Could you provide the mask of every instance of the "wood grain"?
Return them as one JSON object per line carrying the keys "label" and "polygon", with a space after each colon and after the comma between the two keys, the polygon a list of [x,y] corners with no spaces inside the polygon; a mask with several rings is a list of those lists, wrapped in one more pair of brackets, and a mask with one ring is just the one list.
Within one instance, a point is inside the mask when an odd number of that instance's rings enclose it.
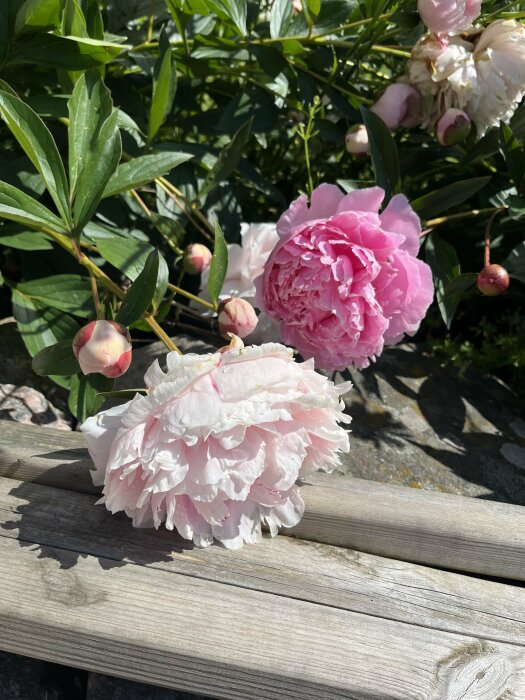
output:
{"label": "wood grain", "polygon": [[61,566],[69,568],[85,555],[99,556],[119,563],[130,562],[156,569],[306,601],[424,627],[463,634],[482,639],[525,645],[525,589],[356,552],[352,550],[285,537],[269,538],[256,546],[247,546],[235,552],[216,546],[205,550],[192,548],[190,544],[164,529],[158,531],[133,528],[127,517],[113,516],[91,496],[33,484],[0,478],[0,536],[19,539],[27,546],[39,545],[44,557],[52,546]]}
{"label": "wood grain", "polygon": [[[424,491],[348,478],[318,474],[301,490],[307,506],[304,518],[294,530],[282,532],[308,539],[398,559],[451,569],[517,580],[525,580],[525,509],[521,507],[446,494]],[[90,459],[84,449],[83,435],[0,421],[0,475],[87,493],[96,493],[89,476]]]}
{"label": "wood grain", "polygon": [[2,537],[0,543],[0,646],[6,650],[120,676],[232,700],[290,698],[306,700],[357,699],[401,700],[472,698],[525,697],[525,648],[377,618],[321,605],[130,564],[118,566],[111,560],[86,556],[64,570],[51,549],[45,555],[30,548],[21,549],[17,541]]}

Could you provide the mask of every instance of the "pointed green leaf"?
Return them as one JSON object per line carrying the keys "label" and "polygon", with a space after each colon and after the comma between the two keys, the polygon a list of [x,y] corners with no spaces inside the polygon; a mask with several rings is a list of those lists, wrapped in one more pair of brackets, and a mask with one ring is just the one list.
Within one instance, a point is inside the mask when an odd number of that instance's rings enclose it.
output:
{"label": "pointed green leaf", "polygon": [[114,383],[113,379],[108,378],[101,374],[92,374],[86,375],[79,373],[72,376],[70,386],[70,392],[68,402],[68,406],[71,412],[80,422],[84,422],[87,418],[95,413],[100,409],[106,399],[100,392],[110,392]]}
{"label": "pointed green leaf", "polygon": [[77,373],[80,370],[78,361],[73,352],[72,339],[66,339],[48,347],[42,349],[33,357],[32,366],[33,371],[40,376],[47,376],[51,375],[64,376],[70,376]]}
{"label": "pointed green leaf", "polygon": [[293,6],[291,0],[274,0],[270,15],[270,32],[271,38],[275,39],[282,36],[285,36],[293,15]]}
{"label": "pointed green leaf", "polygon": [[71,274],[60,274],[19,283],[17,287],[18,291],[37,303],[78,316],[87,318],[94,314],[94,308],[89,278]]}
{"label": "pointed green leaf", "polygon": [[367,128],[371,157],[377,185],[385,190],[386,195],[384,205],[399,191],[400,183],[400,169],[396,145],[394,140],[387,126],[378,116],[364,107],[360,107],[364,123]]}
{"label": "pointed green leaf", "polygon": [[160,44],[161,52],[154,69],[153,88],[150,112],[148,134],[149,140],[152,140],[166,120],[170,113],[172,108],[177,86],[176,67],[172,49],[166,36],[163,31],[160,40]]}
{"label": "pointed green leaf", "polygon": [[21,100],[6,92],[0,90],[0,114],[26,154],[43,178],[47,188],[56,205],[59,212],[65,222],[70,223],[71,219],[67,182],[64,167],[54,140],[44,123],[36,113]]}
{"label": "pointed green leaf", "polygon": [[413,209],[424,219],[443,213],[455,206],[464,202],[477,192],[487,185],[491,178],[490,176],[485,176],[459,181],[451,184],[429,193],[411,202]]}
{"label": "pointed green leaf", "polygon": [[76,83],[73,93],[68,103],[69,121],[69,168],[70,190],[73,199],[76,190],[78,178],[84,167],[90,151],[94,146],[100,134],[103,124],[110,116],[112,112],[112,103],[111,96],[100,75],[97,71],[93,70],[82,75]]}
{"label": "pointed green leaf", "polygon": [[501,121],[499,134],[500,150],[504,158],[510,175],[518,192],[522,190],[525,173],[525,157],[521,143],[516,137],[510,127]]}
{"label": "pointed green leaf", "polygon": [[128,290],[123,300],[115,319],[119,323],[128,326],[140,318],[150,305],[153,299],[156,289],[159,267],[159,262],[160,256],[159,252],[155,249],[148,256],[145,262],[144,268]]}
{"label": "pointed green leaf", "polygon": [[9,66],[21,64],[37,64],[41,66],[59,70],[80,71],[104,65],[110,62],[122,52],[132,47],[125,45],[86,37],[64,36],[45,33],[30,35],[12,49],[8,57]]}
{"label": "pointed green leaf", "polygon": [[4,182],[0,182],[0,217],[2,217],[28,226],[32,228],[39,229],[46,227],[58,232],[64,231],[64,223],[54,214],[36,200],[15,187]]}
{"label": "pointed green leaf", "polygon": [[251,131],[252,119],[243,124],[233,137],[229,145],[222,150],[219,157],[207,175],[198,196],[199,200],[203,198],[219,185],[221,181],[226,179],[237,166],[241,158],[243,150],[249,139]]}
{"label": "pointed green leaf", "polygon": [[447,286],[456,278],[460,275],[460,267],[456,252],[454,248],[435,234],[433,233],[426,236],[425,253],[426,259],[431,268],[433,273],[436,291],[436,298],[442,317],[447,328],[450,328],[456,309],[461,297],[461,292],[456,291],[447,294]]}
{"label": "pointed green leaf", "polygon": [[208,282],[208,290],[212,303],[216,306],[218,302],[219,296],[223,286],[228,264],[228,252],[226,243],[224,236],[217,220],[214,221],[215,239],[214,250],[211,261],[210,266]]}
{"label": "pointed green leaf", "polygon": [[113,110],[112,114],[103,124],[96,140],[87,153],[82,171],[79,176],[77,190],[74,202],[74,213],[75,229],[80,232],[90,220],[96,210],[107,185],[118,166],[122,152],[121,138],[117,123],[118,117],[118,110]]}
{"label": "pointed green leaf", "polygon": [[24,28],[54,29],[58,26],[61,7],[61,3],[56,0],[26,0],[22,5],[16,14],[15,25],[14,29],[16,34],[20,33]]}
{"label": "pointed green leaf", "polygon": [[174,168],[192,158],[194,154],[179,152],[170,152],[165,151],[138,157],[119,165],[114,175],[110,180],[103,195],[107,197],[139,187],[152,181],[159,177],[167,174]]}

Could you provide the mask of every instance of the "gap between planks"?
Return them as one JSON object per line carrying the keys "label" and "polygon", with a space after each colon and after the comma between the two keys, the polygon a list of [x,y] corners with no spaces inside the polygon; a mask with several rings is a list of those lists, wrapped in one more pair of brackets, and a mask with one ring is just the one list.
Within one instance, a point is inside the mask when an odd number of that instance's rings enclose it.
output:
{"label": "gap between planks", "polygon": [[[421,564],[514,580],[525,581],[525,511],[523,507],[446,494],[418,490],[332,475],[315,474],[301,490],[306,503],[306,512],[298,526],[283,533],[311,540]],[[91,463],[81,434],[0,421],[0,475],[85,493],[99,493],[92,485],[89,473]]]}

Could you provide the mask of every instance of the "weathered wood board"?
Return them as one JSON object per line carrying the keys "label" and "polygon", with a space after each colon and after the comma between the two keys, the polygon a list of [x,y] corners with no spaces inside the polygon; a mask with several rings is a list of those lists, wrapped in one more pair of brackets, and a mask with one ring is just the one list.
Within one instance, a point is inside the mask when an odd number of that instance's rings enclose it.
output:
{"label": "weathered wood board", "polygon": [[[431,494],[432,504],[422,492],[374,484],[371,493],[366,482],[319,478],[303,489],[307,502],[307,516],[293,537],[266,538],[262,544],[232,552],[216,546],[202,551],[167,531],[134,530],[126,516],[113,516],[96,504],[81,436],[4,424],[0,427],[0,586],[0,649],[223,699],[318,698],[423,700],[525,698],[525,587],[500,583],[349,549],[356,537],[372,551],[394,545],[396,540],[419,557],[437,556],[440,541],[468,549],[467,517],[451,534],[445,523],[469,499]],[[475,507],[467,513],[480,533],[474,544],[477,552],[492,556],[500,570],[523,545],[518,532],[512,540],[512,525],[522,526],[520,508],[473,501]],[[489,521],[496,522],[505,532],[492,537]],[[437,517],[442,504],[447,509],[442,523]],[[418,527],[426,534],[419,542]],[[507,552],[498,558],[497,547]]]}
{"label": "weathered wood board", "polygon": [[[453,495],[412,489],[334,475],[315,474],[301,490],[307,506],[304,518],[295,529],[282,532],[302,538],[428,565],[491,576],[525,581],[525,508]],[[89,474],[91,464],[82,435],[0,421],[0,475],[95,495],[99,490],[93,487]]]}

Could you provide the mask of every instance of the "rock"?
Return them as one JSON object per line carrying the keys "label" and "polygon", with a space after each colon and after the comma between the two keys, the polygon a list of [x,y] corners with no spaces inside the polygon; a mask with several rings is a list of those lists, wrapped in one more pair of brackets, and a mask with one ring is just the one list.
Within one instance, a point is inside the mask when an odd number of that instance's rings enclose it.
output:
{"label": "rock", "polygon": [[208,700],[204,696],[194,695],[188,693],[154,686],[94,673],[90,673],[87,686],[87,690],[85,700],[198,700]]}
{"label": "rock", "polygon": [[[441,366],[438,360],[425,354],[417,345],[406,343],[386,350],[376,363],[362,371],[350,370],[354,387],[345,397],[348,413],[353,417],[350,454],[344,458],[344,472],[351,476],[421,488],[521,504],[525,504],[525,450],[514,443],[525,443],[518,437],[522,422],[518,417],[523,409],[521,402],[499,379],[472,372],[460,377],[452,366]],[[512,450],[504,444],[513,444]]]}
{"label": "rock", "polygon": [[71,426],[63,413],[52,405],[40,391],[28,386],[16,386],[12,384],[0,384],[0,419],[13,421],[26,424],[33,424],[51,427],[63,430],[71,430]]}
{"label": "rock", "polygon": [[87,677],[87,672],[0,651],[0,699],[5,700],[84,700]]}

